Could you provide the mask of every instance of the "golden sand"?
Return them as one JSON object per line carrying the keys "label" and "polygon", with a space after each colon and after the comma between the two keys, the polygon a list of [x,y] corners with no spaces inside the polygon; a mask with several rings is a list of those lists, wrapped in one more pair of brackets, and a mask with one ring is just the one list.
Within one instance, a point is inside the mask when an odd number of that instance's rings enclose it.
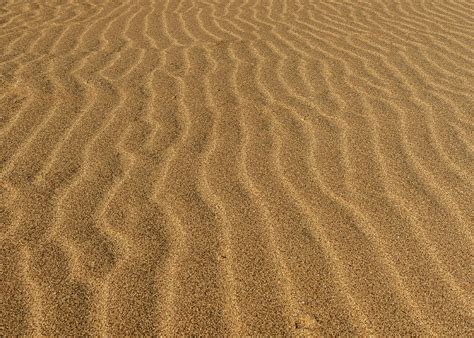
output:
{"label": "golden sand", "polygon": [[0,336],[21,335],[213,335],[391,335],[430,335],[465,336],[474,335],[474,238],[472,233],[474,218],[474,2],[458,0],[333,0],[226,0],[32,1],[0,0],[0,153],[1,289]]}

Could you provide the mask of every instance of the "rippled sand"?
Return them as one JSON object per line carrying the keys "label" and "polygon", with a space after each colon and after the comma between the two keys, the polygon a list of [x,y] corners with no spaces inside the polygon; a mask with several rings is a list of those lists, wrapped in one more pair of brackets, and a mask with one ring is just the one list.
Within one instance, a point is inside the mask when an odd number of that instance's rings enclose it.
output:
{"label": "rippled sand", "polygon": [[0,153],[1,289],[0,335],[254,335],[429,335],[465,336],[474,335],[474,230],[474,3],[469,0],[371,0],[363,1],[258,0],[0,1]]}

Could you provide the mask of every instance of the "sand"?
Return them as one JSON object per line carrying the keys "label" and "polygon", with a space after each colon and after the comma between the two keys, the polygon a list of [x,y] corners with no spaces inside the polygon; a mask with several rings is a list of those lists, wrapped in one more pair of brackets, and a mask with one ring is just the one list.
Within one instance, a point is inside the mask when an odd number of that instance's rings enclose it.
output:
{"label": "sand", "polygon": [[415,0],[320,1],[300,0],[234,0],[26,1],[0,0],[0,151],[1,291],[0,336],[36,335],[57,336],[191,335],[232,336],[280,335],[470,336],[474,335],[474,178],[474,2],[458,0],[419,1]]}

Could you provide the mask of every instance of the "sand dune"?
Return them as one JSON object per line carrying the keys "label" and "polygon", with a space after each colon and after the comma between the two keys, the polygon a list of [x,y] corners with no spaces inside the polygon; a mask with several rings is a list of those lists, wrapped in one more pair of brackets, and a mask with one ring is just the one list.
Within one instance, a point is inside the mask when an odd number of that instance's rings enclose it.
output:
{"label": "sand dune", "polygon": [[427,335],[468,336],[474,334],[474,238],[472,232],[474,221],[474,3],[462,0],[402,1],[232,0],[26,1],[0,0],[0,106],[1,336],[34,335],[316,335]]}

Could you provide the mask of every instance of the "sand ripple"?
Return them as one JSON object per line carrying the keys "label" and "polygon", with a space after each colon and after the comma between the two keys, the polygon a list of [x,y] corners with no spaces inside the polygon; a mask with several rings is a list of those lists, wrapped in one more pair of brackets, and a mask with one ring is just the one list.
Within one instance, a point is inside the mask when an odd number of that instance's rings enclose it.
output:
{"label": "sand ripple", "polygon": [[24,335],[380,335],[433,335],[466,336],[473,334],[474,198],[474,7],[472,1],[386,1],[171,0],[103,1],[6,1],[0,1],[0,106],[1,336]]}

